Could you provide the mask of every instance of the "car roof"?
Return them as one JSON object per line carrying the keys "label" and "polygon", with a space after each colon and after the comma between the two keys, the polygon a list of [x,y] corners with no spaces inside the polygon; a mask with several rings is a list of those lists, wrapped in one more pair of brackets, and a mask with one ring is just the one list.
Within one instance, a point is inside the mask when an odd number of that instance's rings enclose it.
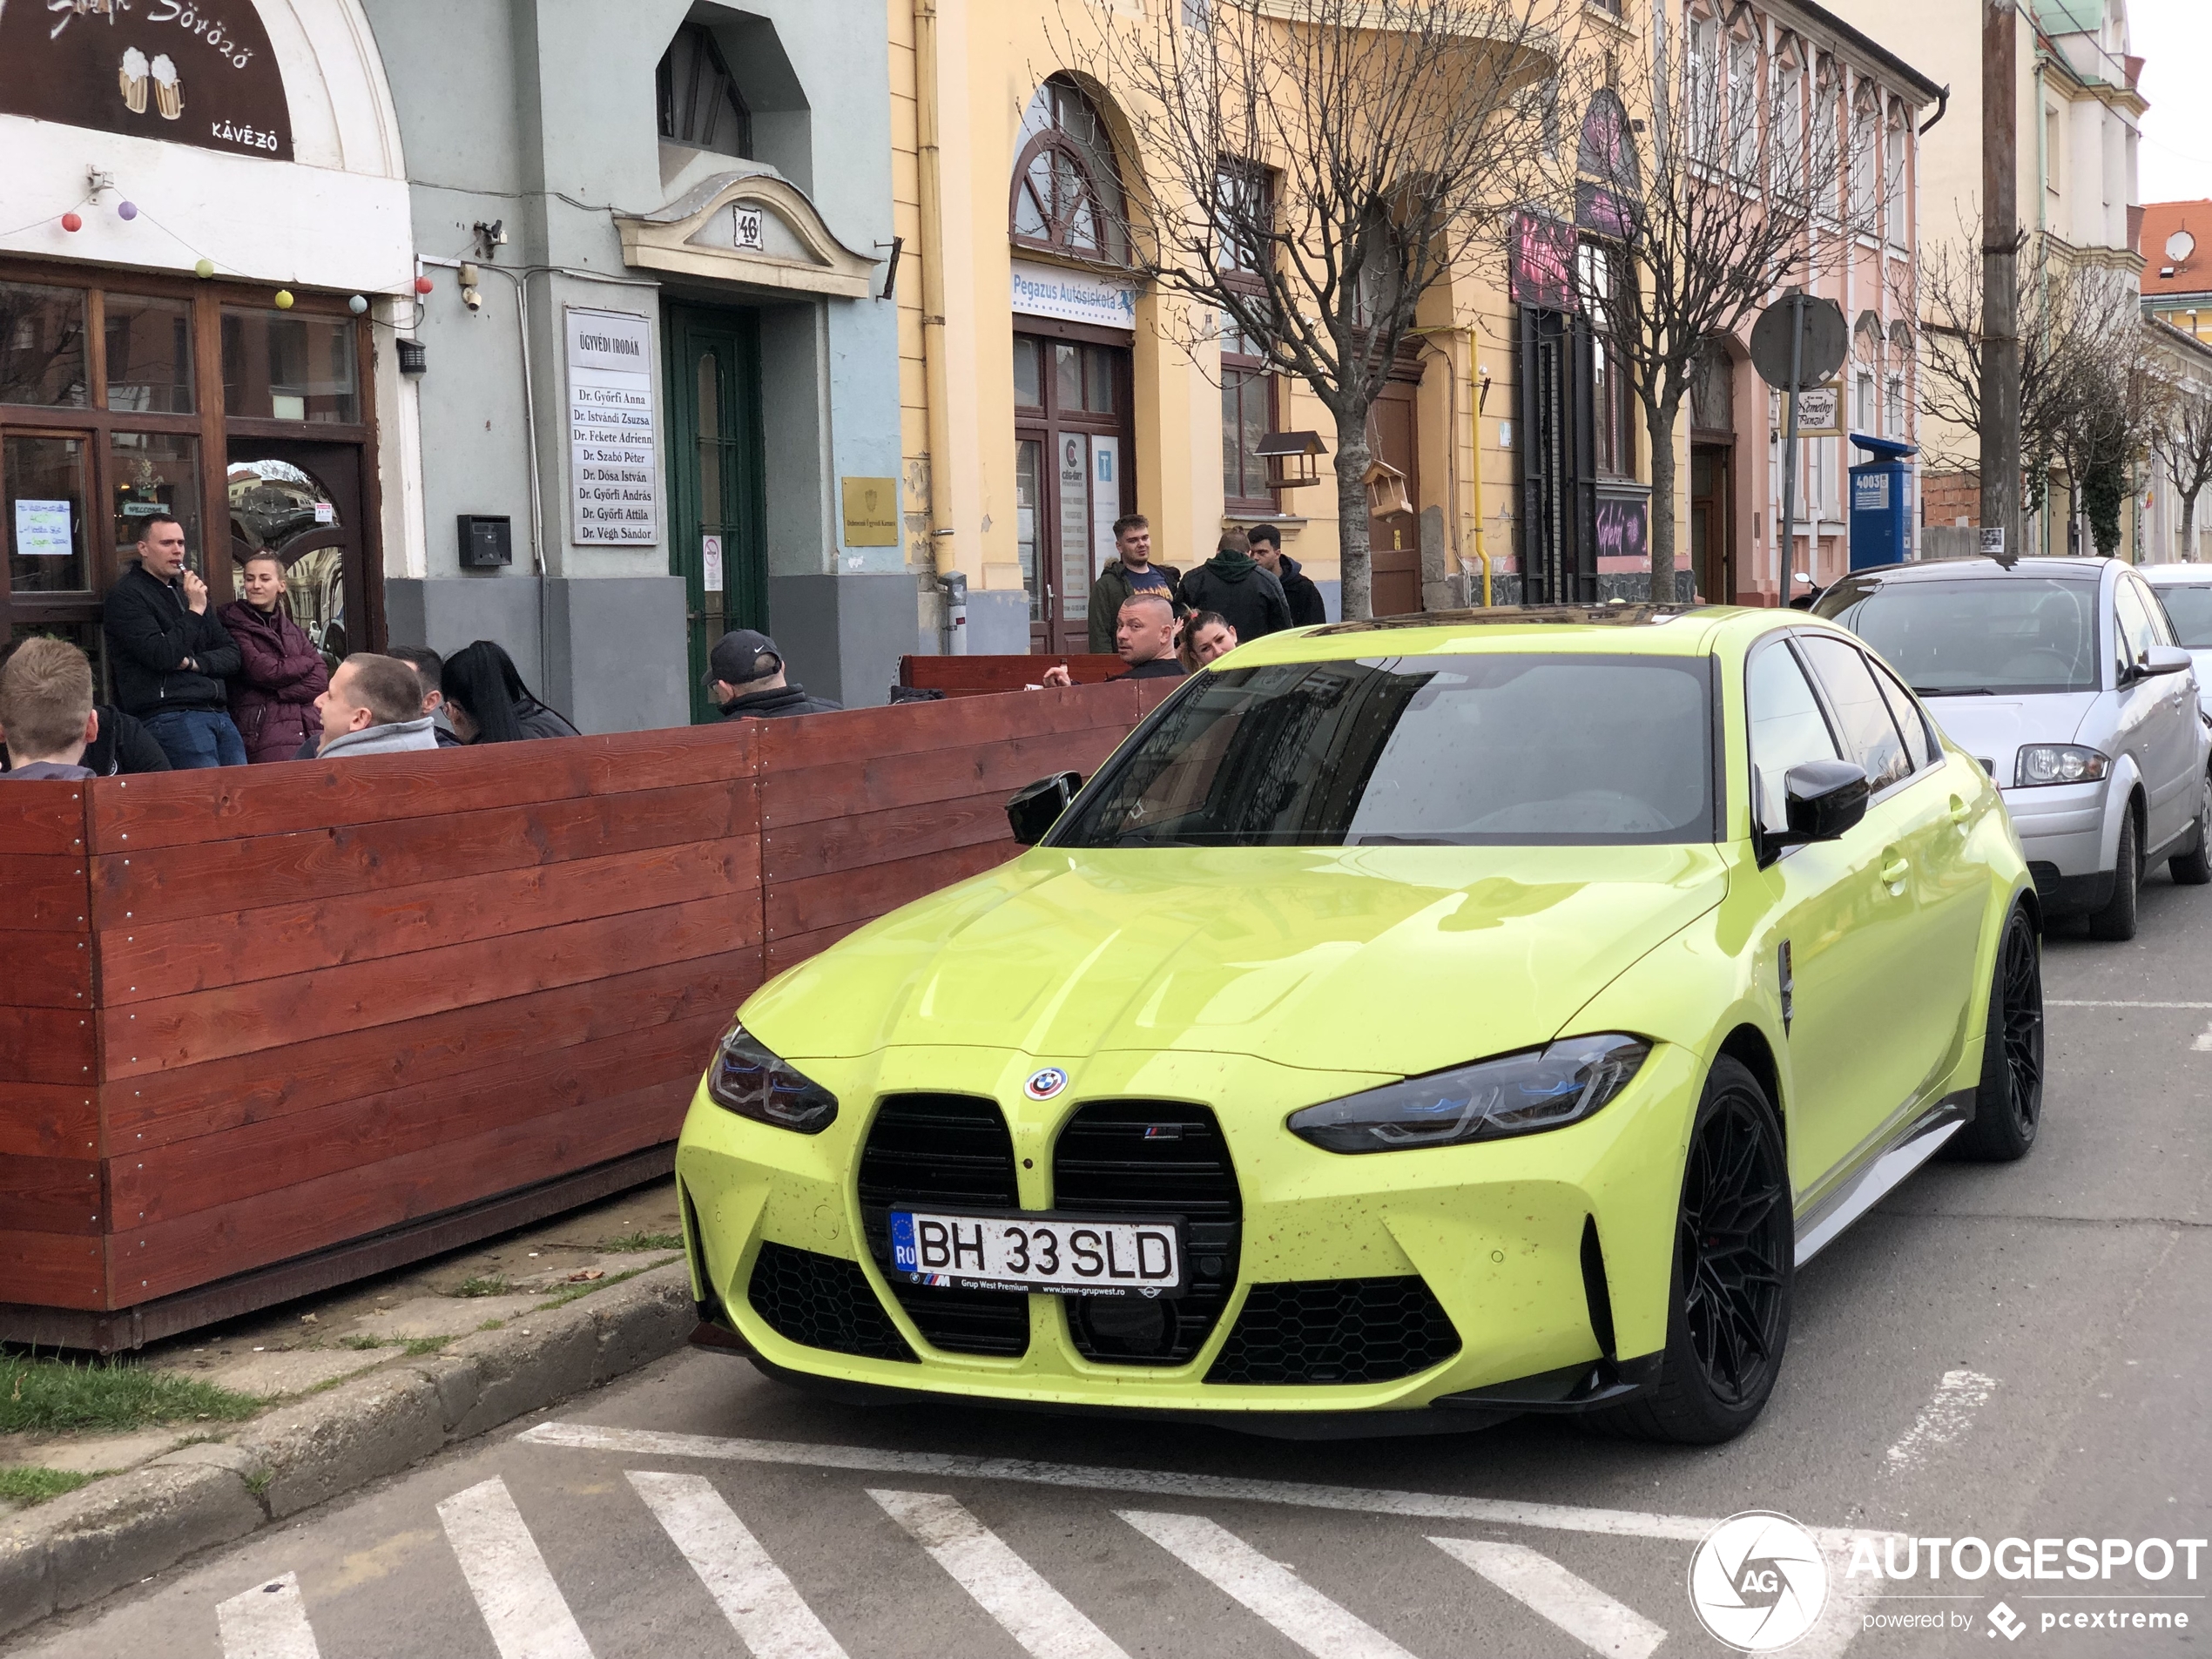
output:
{"label": "car roof", "polygon": [[1802,611],[1706,605],[1608,604],[1477,608],[1343,622],[1271,635],[1237,648],[1232,666],[1244,667],[1281,663],[1412,656],[1471,654],[1521,651],[1675,656],[1706,655],[1724,634],[1752,634],[1807,623],[1824,627]]}
{"label": "car roof", "polygon": [[2138,573],[2155,585],[2212,585],[2212,564],[2173,563],[2138,567]]}
{"label": "car roof", "polygon": [[2007,563],[1986,557],[1923,561],[1852,570],[1844,580],[1871,577],[1883,583],[1967,579],[1997,581],[2022,577],[2099,580],[2106,570],[2124,562],[2101,556],[2027,557]]}

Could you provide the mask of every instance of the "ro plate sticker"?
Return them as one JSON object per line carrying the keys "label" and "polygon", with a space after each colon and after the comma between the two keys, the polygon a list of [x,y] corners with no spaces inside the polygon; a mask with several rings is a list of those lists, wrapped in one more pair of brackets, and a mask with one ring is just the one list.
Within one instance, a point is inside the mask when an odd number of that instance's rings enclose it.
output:
{"label": "ro plate sticker", "polygon": [[911,1272],[919,1271],[919,1258],[916,1246],[913,1215],[905,1211],[894,1211],[890,1218],[894,1267],[901,1271]]}

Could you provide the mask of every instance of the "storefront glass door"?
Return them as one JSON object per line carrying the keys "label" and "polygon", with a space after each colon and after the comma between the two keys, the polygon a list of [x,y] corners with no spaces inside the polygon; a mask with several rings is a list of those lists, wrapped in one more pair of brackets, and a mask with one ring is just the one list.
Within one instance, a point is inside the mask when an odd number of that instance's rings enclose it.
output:
{"label": "storefront glass door", "polygon": [[258,552],[275,552],[284,563],[290,613],[334,669],[350,650],[365,648],[359,622],[364,612],[358,450],[350,446],[261,442],[233,439],[226,479],[234,584],[246,558]]}
{"label": "storefront glass door", "polygon": [[[1019,334],[1015,336],[1015,449],[1019,550],[1029,602],[1032,651],[1061,654],[1089,651],[1088,604],[1090,584],[1113,554],[1113,522],[1135,508],[1134,482],[1130,474],[1130,352],[1122,347]],[[1155,557],[1187,566],[1188,559],[1179,560],[1155,540]]]}
{"label": "storefront glass door", "polygon": [[711,721],[719,713],[702,684],[712,646],[724,632],[738,628],[767,629],[763,495],[764,441],[760,422],[759,317],[747,309],[675,307],[668,314],[664,334],[668,343],[667,402],[671,416],[668,447],[673,572],[685,579],[693,720]]}

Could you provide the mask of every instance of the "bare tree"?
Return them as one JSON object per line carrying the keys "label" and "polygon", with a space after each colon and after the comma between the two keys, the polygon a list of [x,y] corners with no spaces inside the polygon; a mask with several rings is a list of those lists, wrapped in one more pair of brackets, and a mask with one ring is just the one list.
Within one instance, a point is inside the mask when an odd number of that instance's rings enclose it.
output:
{"label": "bare tree", "polygon": [[2073,509],[2086,520],[2098,553],[2110,556],[2119,547],[2122,504],[2132,489],[2134,465],[2148,455],[2166,417],[2168,388],[2152,359],[2147,329],[2137,307],[2134,282],[2101,270],[2079,273],[2076,288],[2097,290],[2083,295],[2085,317],[2069,378],[2068,412],[2057,434],[2057,451],[2072,486]]}
{"label": "bare tree", "polygon": [[2208,483],[2212,483],[2212,390],[2196,381],[2175,388],[2166,421],[2156,439],[2156,448],[2164,462],[2171,484],[2181,502],[2180,540],[2182,558],[2194,563],[2196,556],[2195,523],[2198,496]]}
{"label": "bare tree", "polygon": [[1556,74],[1581,0],[1152,0],[1135,17],[1095,0],[1062,0],[1056,47],[1072,71],[1116,96],[1146,177],[1130,194],[1130,242],[1140,266],[1160,288],[1188,298],[1187,347],[1232,331],[1244,351],[1308,387],[1333,418],[1344,616],[1369,616],[1369,415],[1425,293],[1452,273],[1495,254],[1505,214],[1531,191],[1545,158],[1546,125],[1527,108],[1534,88]]}
{"label": "bare tree", "polygon": [[1649,550],[1653,597],[1673,597],[1676,555],[1675,435],[1683,402],[1712,339],[1735,331],[1770,297],[1830,267],[1848,248],[1846,212],[1871,210],[1840,187],[1841,117],[1827,90],[1796,67],[1769,63],[1757,44],[1709,24],[1696,24],[1678,44],[1669,40],[1663,7],[1653,9],[1649,84],[1631,86],[1624,98],[1630,132],[1644,128],[1645,141],[1625,140],[1608,156],[1585,146],[1578,158],[1575,219],[1600,238],[1578,260],[1577,297],[1609,349],[1629,366],[1651,455],[1653,512]]}

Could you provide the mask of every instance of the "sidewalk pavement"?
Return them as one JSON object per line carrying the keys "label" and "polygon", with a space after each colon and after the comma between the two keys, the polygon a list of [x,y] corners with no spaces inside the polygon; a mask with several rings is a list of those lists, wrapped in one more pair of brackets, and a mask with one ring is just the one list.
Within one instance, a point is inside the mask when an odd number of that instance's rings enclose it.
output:
{"label": "sidewalk pavement", "polygon": [[671,1184],[660,1184],[415,1267],[152,1345],[132,1360],[266,1400],[260,1412],[239,1422],[175,1421],[109,1433],[54,1432],[0,1435],[0,1464],[99,1476],[43,1504],[0,1507],[0,1636],[157,1573],[196,1551],[229,1541],[508,1420],[611,1379],[680,1347],[696,1323]]}

